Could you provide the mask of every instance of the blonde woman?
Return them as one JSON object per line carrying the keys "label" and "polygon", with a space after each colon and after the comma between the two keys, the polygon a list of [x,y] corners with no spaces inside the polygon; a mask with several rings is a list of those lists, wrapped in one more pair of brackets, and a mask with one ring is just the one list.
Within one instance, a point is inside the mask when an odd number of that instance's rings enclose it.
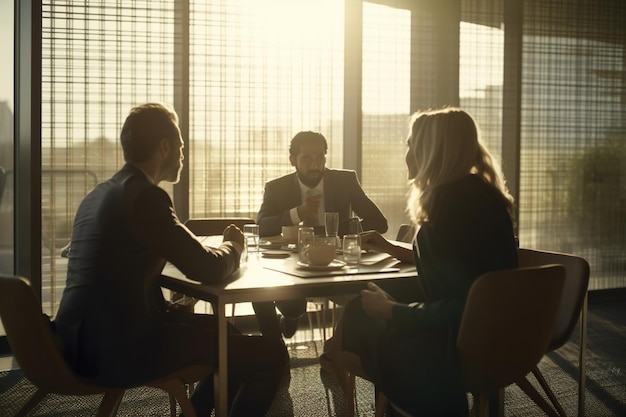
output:
{"label": "blonde woman", "polygon": [[[459,108],[447,108],[415,114],[412,118],[406,160],[411,188],[408,199],[407,210],[418,231],[415,237],[412,251],[395,245],[376,232],[363,232],[362,239],[365,248],[389,253],[406,262],[416,262],[418,276],[410,288],[401,289],[403,303],[371,282],[354,301],[347,304],[343,319],[343,348],[359,354],[367,374],[392,402],[414,415],[468,415],[468,406],[456,359],[455,340],[467,293],[474,280],[485,272],[517,267],[517,249],[513,225],[513,200],[506,189],[500,169],[489,152],[479,140],[477,125],[469,114]],[[405,294],[415,294],[410,304]]]}

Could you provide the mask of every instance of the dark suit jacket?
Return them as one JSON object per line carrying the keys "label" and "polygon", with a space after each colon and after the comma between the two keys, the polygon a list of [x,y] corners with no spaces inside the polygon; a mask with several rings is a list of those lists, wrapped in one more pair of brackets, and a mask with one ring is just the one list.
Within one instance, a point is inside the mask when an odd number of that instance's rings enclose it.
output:
{"label": "dark suit jacket", "polygon": [[69,254],[67,281],[55,323],[63,344],[63,352],[70,366],[81,375],[94,378],[104,384],[115,384],[123,376],[126,382],[139,382],[150,365],[150,358],[159,349],[157,324],[164,313],[165,302],[156,279],[166,261],[170,261],[191,279],[203,282],[221,282],[238,268],[240,254],[229,242],[218,249],[205,248],[176,216],[171,199],[165,191],[151,183],[139,168],[127,164],[109,180],[99,185],[86,196],[79,208],[75,220]]}
{"label": "dark suit jacket", "polygon": [[[387,220],[375,203],[366,195],[359,182],[355,171],[332,169],[326,168],[324,174],[324,192],[325,212],[339,212],[339,235],[344,235],[348,230],[348,221],[353,212],[362,219],[362,226],[364,230],[376,230],[384,234],[388,228]],[[289,210],[301,204],[301,194],[296,172],[267,182],[265,186],[263,201],[257,216],[261,236],[271,236],[280,235],[284,225],[292,225]]]}

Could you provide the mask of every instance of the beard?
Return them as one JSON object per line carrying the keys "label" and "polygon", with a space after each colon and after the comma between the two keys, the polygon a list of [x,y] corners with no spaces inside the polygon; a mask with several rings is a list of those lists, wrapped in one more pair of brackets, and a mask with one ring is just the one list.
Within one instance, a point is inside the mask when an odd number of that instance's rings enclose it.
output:
{"label": "beard", "polygon": [[166,168],[166,173],[164,181],[169,182],[175,184],[179,182],[181,173],[182,172],[183,164],[179,156],[174,155],[171,159],[167,161]]}
{"label": "beard", "polygon": [[319,170],[310,170],[306,173],[304,173],[298,169],[297,170],[298,177],[303,184],[311,188],[315,187],[323,178],[323,171]]}

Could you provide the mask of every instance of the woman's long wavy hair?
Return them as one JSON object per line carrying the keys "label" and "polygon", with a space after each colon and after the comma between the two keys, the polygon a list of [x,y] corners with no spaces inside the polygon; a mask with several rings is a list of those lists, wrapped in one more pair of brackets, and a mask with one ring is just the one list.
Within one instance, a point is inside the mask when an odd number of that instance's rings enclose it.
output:
{"label": "woman's long wavy hair", "polygon": [[513,216],[513,198],[508,192],[501,169],[485,146],[481,143],[477,125],[472,117],[466,112],[458,108],[451,107],[415,113],[411,119],[406,159],[411,187],[408,195],[407,210],[412,221],[419,225],[428,220],[433,205],[435,192],[438,186],[451,182],[471,173],[479,176],[500,191],[510,214]]}

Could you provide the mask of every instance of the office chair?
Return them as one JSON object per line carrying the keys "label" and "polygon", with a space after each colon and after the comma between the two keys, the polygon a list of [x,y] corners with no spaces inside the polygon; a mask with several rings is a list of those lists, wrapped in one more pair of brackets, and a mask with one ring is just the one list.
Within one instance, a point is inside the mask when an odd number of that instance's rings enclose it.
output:
{"label": "office chair", "polygon": [[401,224],[399,228],[396,236],[396,240],[400,242],[408,243],[412,243],[415,236],[415,226],[412,224]]}
{"label": "office chair", "polygon": [[[580,334],[578,381],[578,415],[584,415],[586,362],[586,326],[587,294],[590,272],[589,264],[583,258],[569,254],[519,248],[518,253],[519,267],[528,267],[549,264],[561,264],[565,269],[565,280],[563,297],[559,308],[556,325],[546,353],[554,351],[562,347],[570,338],[580,317]],[[565,417],[566,413],[545,379],[537,367],[531,371],[561,417]]]}
{"label": "office chair", "polygon": [[[535,368],[544,355],[552,337],[564,288],[565,270],[562,265],[545,265],[537,267],[521,268],[490,272],[478,278],[469,291],[457,338],[457,346],[467,388],[474,395],[474,410],[477,416],[486,416],[489,408],[489,398],[492,393],[500,391],[514,382],[550,416],[556,416],[555,412],[526,379],[526,375]],[[500,395],[499,414],[503,415],[503,395]]]}
{"label": "office chair", "polygon": [[[532,371],[543,357],[550,342],[557,319],[558,308],[563,292],[566,270],[560,265],[545,265],[536,267],[511,269],[486,273],[476,280],[469,291],[456,342],[462,366],[467,391],[473,394],[474,399],[472,413],[476,416],[488,416],[490,397],[495,392],[503,393],[504,387],[515,383],[550,416],[558,415],[526,379],[526,375]],[[354,376],[366,377],[358,355],[343,351],[340,355],[342,365],[345,369],[345,378],[342,382],[345,392],[350,416],[354,416]],[[382,416],[391,407],[396,414],[406,416],[410,414],[388,400],[384,393],[378,391],[376,399],[376,416]],[[499,395],[499,414],[504,416],[503,395]]]}
{"label": "office chair", "polygon": [[[125,390],[133,387],[128,386],[112,387],[103,387],[77,375],[67,366],[55,341],[49,318],[42,313],[41,306],[27,279],[15,276],[0,276],[0,314],[12,352],[23,373],[37,388],[36,392],[19,411],[15,417],[25,416],[49,393],[64,395],[103,395],[96,417],[107,417],[116,415]],[[206,365],[197,364],[187,366],[171,374],[149,382],[143,385],[162,389],[168,393],[170,400],[170,415],[174,417],[176,413],[176,400],[186,417],[195,417],[196,413],[187,395],[186,385],[196,382],[212,373],[213,369]]]}

